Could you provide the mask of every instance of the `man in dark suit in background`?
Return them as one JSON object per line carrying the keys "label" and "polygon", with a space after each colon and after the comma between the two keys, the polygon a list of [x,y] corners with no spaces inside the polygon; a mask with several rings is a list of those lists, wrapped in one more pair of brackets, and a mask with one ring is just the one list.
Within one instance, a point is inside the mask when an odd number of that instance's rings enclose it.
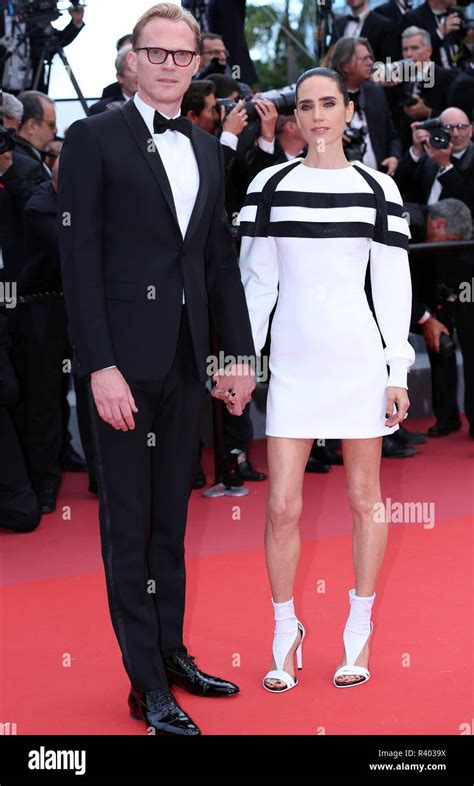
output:
{"label": "man in dark suit in background", "polygon": [[332,47],[340,38],[367,38],[371,46],[376,61],[382,61],[389,57],[395,60],[399,57],[400,49],[398,36],[394,34],[393,25],[387,18],[369,9],[368,0],[347,0],[351,13],[345,15],[335,19],[330,43]]}
{"label": "man in dark suit in background", "polygon": [[431,146],[429,130],[418,129],[416,123],[412,124],[413,144],[403,157],[397,169],[395,177],[405,202],[414,202],[424,205],[429,205],[442,199],[455,198],[464,202],[474,216],[474,144],[471,140],[471,126],[467,117],[463,111],[451,106],[441,114],[440,119],[450,134],[451,140],[447,148],[438,149]]}
{"label": "man in dark suit in background", "polygon": [[369,166],[393,176],[401,154],[401,144],[392,121],[388,104],[383,88],[370,81],[371,71],[374,59],[369,42],[363,38],[339,39],[332,50],[329,65],[346,77],[349,96],[355,103],[355,113],[350,125],[351,129],[367,128],[364,138],[366,149],[362,157],[355,159],[352,155],[350,160],[360,160]]}
{"label": "man in dark suit in background", "polygon": [[128,53],[132,48],[132,44],[126,44],[118,52],[115,62],[117,81],[117,91],[109,97],[104,98],[92,105],[89,109],[89,115],[99,114],[104,111],[110,108],[115,108],[115,104],[119,103],[123,103],[133,97],[137,91],[138,86],[135,72],[131,68],[128,63],[127,57]]}
{"label": "man in dark suit in background", "polygon": [[194,735],[200,731],[170,693],[169,682],[205,697],[230,696],[238,692],[236,685],[201,672],[183,644],[185,592],[184,535],[209,350],[209,308],[214,319],[223,349],[236,360],[218,379],[214,393],[238,416],[250,399],[255,383],[250,364],[242,359],[254,355],[250,323],[238,265],[225,214],[223,157],[219,140],[179,116],[182,98],[199,66],[200,29],[192,15],[172,3],[161,3],[144,14],[135,26],[129,64],[137,70],[138,94],[121,108],[75,122],[70,128],[62,151],[59,184],[60,245],[63,282],[71,336],[79,374],[89,376],[94,450],[98,465],[101,537],[111,618],[131,685],[128,702],[131,714],[160,733]]}
{"label": "man in dark suit in background", "polygon": [[430,35],[434,61],[437,65],[447,68],[452,68],[456,66],[456,59],[461,47],[461,36],[459,32],[461,21],[458,12],[449,10],[453,4],[452,0],[426,0],[424,3],[406,13],[402,21],[402,29],[413,26],[426,30]]}

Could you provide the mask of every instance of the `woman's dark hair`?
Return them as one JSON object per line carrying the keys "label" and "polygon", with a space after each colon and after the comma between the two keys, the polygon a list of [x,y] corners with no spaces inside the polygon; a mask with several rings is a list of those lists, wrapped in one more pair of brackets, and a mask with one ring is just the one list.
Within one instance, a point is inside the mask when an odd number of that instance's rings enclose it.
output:
{"label": "woman's dark hair", "polygon": [[298,101],[298,90],[303,82],[310,78],[320,76],[329,78],[337,83],[338,89],[342,96],[345,106],[347,106],[350,100],[348,94],[346,81],[343,75],[337,71],[327,67],[319,66],[304,72],[299,78],[296,84],[296,105]]}

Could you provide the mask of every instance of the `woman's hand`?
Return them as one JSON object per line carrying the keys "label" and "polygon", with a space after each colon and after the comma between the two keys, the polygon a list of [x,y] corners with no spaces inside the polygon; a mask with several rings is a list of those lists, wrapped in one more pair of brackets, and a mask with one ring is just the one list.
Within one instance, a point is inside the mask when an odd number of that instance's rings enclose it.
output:
{"label": "woman's hand", "polygon": [[[401,423],[405,420],[410,404],[407,391],[405,388],[387,386],[387,401],[385,427],[391,427]],[[396,413],[392,415],[394,405],[396,405],[397,411]]]}

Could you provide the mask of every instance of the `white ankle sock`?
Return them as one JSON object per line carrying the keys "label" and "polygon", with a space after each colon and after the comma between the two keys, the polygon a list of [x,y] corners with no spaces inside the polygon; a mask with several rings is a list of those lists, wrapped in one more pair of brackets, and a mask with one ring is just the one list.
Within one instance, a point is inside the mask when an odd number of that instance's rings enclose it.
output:
{"label": "white ankle sock", "polygon": [[347,664],[353,665],[365,644],[371,631],[370,621],[372,608],[376,595],[375,591],[371,596],[358,596],[355,589],[349,590],[350,608],[350,612],[346,624],[344,634],[344,642],[346,650],[346,654]]}

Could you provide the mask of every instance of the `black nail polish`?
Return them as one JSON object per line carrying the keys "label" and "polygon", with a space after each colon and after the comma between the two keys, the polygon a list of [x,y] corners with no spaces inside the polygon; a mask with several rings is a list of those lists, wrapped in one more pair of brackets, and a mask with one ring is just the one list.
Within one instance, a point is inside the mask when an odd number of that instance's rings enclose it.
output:
{"label": "black nail polish", "polygon": [[385,418],[388,419],[390,418],[390,414],[389,413],[385,413]]}

